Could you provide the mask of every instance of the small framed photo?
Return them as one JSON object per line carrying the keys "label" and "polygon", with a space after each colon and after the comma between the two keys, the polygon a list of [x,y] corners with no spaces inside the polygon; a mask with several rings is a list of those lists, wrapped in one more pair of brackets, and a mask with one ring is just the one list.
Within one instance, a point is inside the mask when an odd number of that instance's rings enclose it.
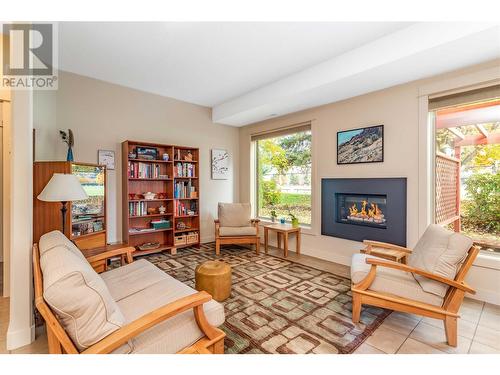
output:
{"label": "small framed photo", "polygon": [[369,163],[384,162],[384,125],[377,125],[368,127],[337,132],[337,164],[348,164]]}
{"label": "small framed photo", "polygon": [[98,150],[98,164],[100,165],[104,165],[109,170],[114,170],[115,168],[115,152],[111,150]]}

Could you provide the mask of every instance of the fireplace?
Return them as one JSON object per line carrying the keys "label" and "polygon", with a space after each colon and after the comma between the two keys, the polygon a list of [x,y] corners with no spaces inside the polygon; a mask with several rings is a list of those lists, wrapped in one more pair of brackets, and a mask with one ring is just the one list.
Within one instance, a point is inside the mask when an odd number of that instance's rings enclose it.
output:
{"label": "fireplace", "polygon": [[339,223],[346,223],[356,225],[362,225],[385,229],[387,221],[386,209],[387,199],[387,195],[364,194],[351,194],[337,193],[335,198],[337,205],[337,211],[336,221]]}
{"label": "fireplace", "polygon": [[354,178],[352,179],[322,179],[322,235],[326,235],[358,241],[362,241],[366,239],[393,243],[406,247],[406,178]]}

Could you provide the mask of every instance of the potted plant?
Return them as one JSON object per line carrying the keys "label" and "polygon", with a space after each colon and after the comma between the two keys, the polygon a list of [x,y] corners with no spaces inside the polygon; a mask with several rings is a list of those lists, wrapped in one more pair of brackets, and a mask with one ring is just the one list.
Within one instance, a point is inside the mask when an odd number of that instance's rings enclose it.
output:
{"label": "potted plant", "polygon": [[277,218],[277,215],[275,210],[271,210],[270,213],[272,222],[274,223]]}
{"label": "potted plant", "polygon": [[67,144],[68,148],[67,155],[67,161],[74,161],[72,149],[74,145],[74,138],[73,133],[71,129],[68,129],[68,133],[62,130],[59,131],[62,141]]}
{"label": "potted plant", "polygon": [[299,227],[299,221],[297,217],[293,214],[290,212],[289,211],[289,216],[291,219],[291,221],[292,227],[296,228]]}

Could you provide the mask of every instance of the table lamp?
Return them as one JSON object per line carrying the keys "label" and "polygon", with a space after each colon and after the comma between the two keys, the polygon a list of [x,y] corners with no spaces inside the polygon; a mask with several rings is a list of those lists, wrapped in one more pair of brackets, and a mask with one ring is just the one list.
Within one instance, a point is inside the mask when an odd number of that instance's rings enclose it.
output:
{"label": "table lamp", "polygon": [[49,181],[37,198],[42,201],[51,202],[61,202],[62,206],[61,208],[62,220],[62,232],[65,233],[65,217],[67,210],[67,202],[72,201],[84,200],[89,197],[78,180],[77,176],[69,174],[54,173]]}

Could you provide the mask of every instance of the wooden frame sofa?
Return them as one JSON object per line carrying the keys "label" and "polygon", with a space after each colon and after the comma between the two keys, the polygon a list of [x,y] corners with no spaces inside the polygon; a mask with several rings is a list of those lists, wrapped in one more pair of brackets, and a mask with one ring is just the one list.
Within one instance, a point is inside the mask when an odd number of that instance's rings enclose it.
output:
{"label": "wooden frame sofa", "polygon": [[[224,353],[224,332],[215,326],[223,323],[223,308],[207,292],[197,292],[167,275],[145,260],[133,261],[131,254],[132,248],[115,249],[107,254],[100,254],[99,259],[119,256],[127,260],[127,265],[98,275],[75,247],[61,232],[55,231],[42,236],[40,240],[41,251],[36,243],[33,248],[35,304],[46,323],[49,350],[51,354],[66,353],[70,354],[139,353],[145,354],[160,353],[180,353],[187,354]],[[141,278],[149,279],[151,284],[143,290],[138,290],[145,285]],[[176,340],[189,343],[182,348]],[[76,284],[74,288],[67,287]]]}
{"label": "wooden frame sofa", "polygon": [[[449,232],[436,225],[431,225],[426,231],[413,251],[407,248],[382,242],[364,241],[369,246],[374,246],[391,250],[404,251],[410,254],[409,265],[370,256],[369,254],[355,254],[351,265],[352,293],[352,320],[355,324],[360,321],[361,306],[365,304],[442,320],[444,324],[445,332],[448,345],[457,347],[457,320],[459,316],[458,312],[466,293],[475,294],[474,289],[467,285],[464,280],[479,252],[479,247],[472,245],[472,241],[463,235]],[[435,271],[430,273],[424,266]]]}

